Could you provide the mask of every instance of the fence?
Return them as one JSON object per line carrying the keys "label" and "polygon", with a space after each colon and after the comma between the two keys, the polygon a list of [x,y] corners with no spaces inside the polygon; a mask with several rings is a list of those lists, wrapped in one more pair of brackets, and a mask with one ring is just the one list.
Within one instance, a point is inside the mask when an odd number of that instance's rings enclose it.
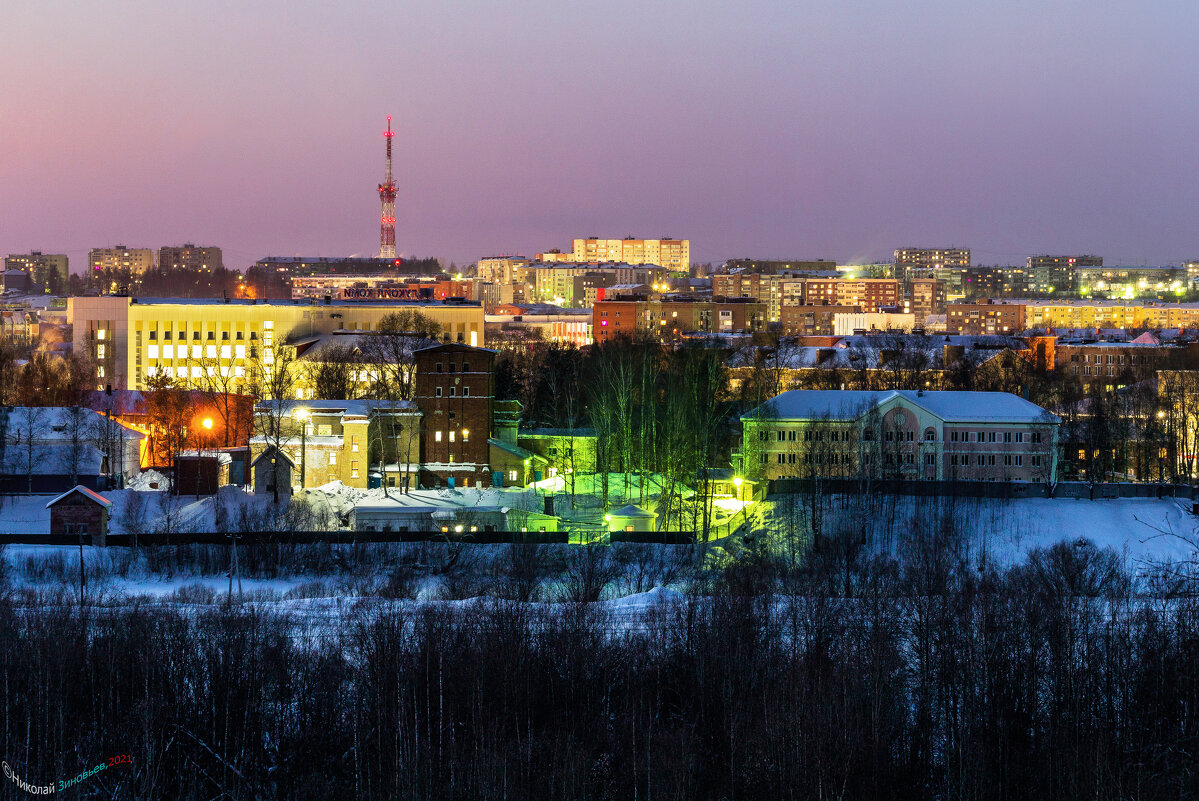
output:
{"label": "fence", "polygon": [[[485,531],[449,535],[440,531],[415,532],[345,531],[311,531],[307,532],[238,532],[229,534],[208,532],[189,533],[107,534],[106,546],[163,546],[189,544],[229,544],[234,535],[240,545],[271,544],[287,545],[316,543],[339,544],[416,542],[441,541],[482,544],[535,543],[568,543],[568,532],[517,532]],[[78,545],[78,535],[21,534],[0,537],[0,543],[54,545]]]}
{"label": "fence", "polygon": [[1056,484],[1019,482],[953,481],[934,481],[890,479],[866,480],[851,478],[828,478],[824,479],[776,479],[769,482],[769,494],[886,494],[923,497],[1042,498],[1103,499],[1128,498],[1165,498],[1169,497],[1193,499],[1199,494],[1193,486],[1173,484],[1060,482]]}

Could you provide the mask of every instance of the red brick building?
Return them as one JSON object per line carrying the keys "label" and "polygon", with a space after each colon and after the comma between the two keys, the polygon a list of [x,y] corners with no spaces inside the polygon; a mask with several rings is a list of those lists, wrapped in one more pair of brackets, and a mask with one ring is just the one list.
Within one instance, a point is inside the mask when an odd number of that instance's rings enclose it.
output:
{"label": "red brick building", "polygon": [[50,511],[50,535],[65,537],[76,537],[83,535],[91,545],[105,546],[109,511],[113,503],[87,487],[77,486],[49,501],[46,506]]}
{"label": "red brick building", "polygon": [[1025,305],[1018,303],[998,303],[989,299],[984,299],[971,303],[952,303],[947,305],[947,333],[967,335],[1008,334],[1012,335],[1021,333],[1025,328]]}
{"label": "red brick building", "polygon": [[900,306],[901,298],[899,281],[894,279],[871,279],[813,278],[805,280],[804,295],[804,305],[825,305],[858,306],[862,312],[875,313],[883,306]]}
{"label": "red brick building", "polygon": [[823,305],[805,305],[801,306],[783,306],[781,314],[782,333],[790,335],[818,335],[831,336],[834,332],[834,315],[841,313],[855,313],[863,311],[857,306]]}
{"label": "red brick building", "polygon": [[489,442],[492,433],[494,414],[494,395],[493,380],[496,351],[456,344],[444,344],[421,349],[415,353],[415,400],[422,413],[420,440],[421,467],[418,481],[421,486],[448,486],[453,479],[454,486],[491,486]]}

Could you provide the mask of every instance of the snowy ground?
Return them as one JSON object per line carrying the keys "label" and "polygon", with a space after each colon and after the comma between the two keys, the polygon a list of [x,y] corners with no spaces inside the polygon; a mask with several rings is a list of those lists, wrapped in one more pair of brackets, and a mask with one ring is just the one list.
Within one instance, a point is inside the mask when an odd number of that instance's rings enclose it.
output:
{"label": "snowy ground", "polygon": [[[1005,565],[1020,561],[1031,549],[1088,538],[1099,547],[1110,548],[1125,556],[1133,566],[1153,560],[1180,560],[1192,557],[1194,539],[1199,531],[1199,519],[1192,515],[1190,500],[1125,498],[1105,500],[960,498],[956,499],[896,497],[866,499],[837,497],[826,502],[821,522],[824,532],[848,531],[865,534],[868,541],[881,550],[895,553],[912,537],[944,525],[948,519],[961,531],[980,560],[986,558]],[[788,529],[787,522],[806,531],[811,514],[799,499],[771,496],[751,514],[757,526],[777,534]]]}

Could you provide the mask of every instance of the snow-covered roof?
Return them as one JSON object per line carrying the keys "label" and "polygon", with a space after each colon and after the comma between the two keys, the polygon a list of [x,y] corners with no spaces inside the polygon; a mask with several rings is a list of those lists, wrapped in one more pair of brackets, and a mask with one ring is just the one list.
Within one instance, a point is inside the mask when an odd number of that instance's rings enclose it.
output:
{"label": "snow-covered roof", "polygon": [[294,417],[295,411],[306,410],[311,414],[326,415],[337,414],[344,418],[360,417],[365,419],[373,412],[401,412],[418,413],[416,403],[409,401],[361,400],[335,400],[312,399],[308,400],[269,400],[259,402],[255,408],[255,413],[262,414],[277,410],[282,414]]}
{"label": "snow-covered roof", "polygon": [[89,442],[77,445],[56,443],[50,444],[35,441],[31,448],[24,444],[8,444],[0,457],[0,475],[61,475],[98,476],[102,471],[103,455],[99,448]]}
{"label": "snow-covered roof", "polygon": [[745,415],[741,419],[821,420],[856,420],[870,410],[899,397],[947,422],[1058,422],[1057,418],[1035,404],[1009,393],[965,391],[930,391],[921,393],[909,390],[874,391],[840,390],[795,390],[783,393]]}
{"label": "snow-covered roof", "polygon": [[613,511],[609,513],[613,517],[627,517],[650,518],[656,517],[656,514],[633,504],[629,504]]}
{"label": "snow-covered roof", "polygon": [[46,504],[47,509],[58,503],[72,494],[79,493],[88,499],[106,508],[112,507],[112,502],[95,492],[85,487],[77,485],[71,489],[57,496]]}
{"label": "snow-covered roof", "polygon": [[[16,406],[3,409],[5,432],[10,439],[20,439],[26,437],[28,431],[32,431],[36,441],[50,443],[70,442],[77,439],[87,441],[93,440],[108,421],[104,414],[85,407],[28,407]],[[110,430],[113,436],[128,439],[142,439],[145,435],[113,419]]]}
{"label": "snow-covered roof", "polygon": [[535,458],[543,460],[543,457],[538,456],[530,451],[515,445],[513,445],[496,438],[489,438],[488,442],[490,446],[496,447],[521,459],[528,459]]}

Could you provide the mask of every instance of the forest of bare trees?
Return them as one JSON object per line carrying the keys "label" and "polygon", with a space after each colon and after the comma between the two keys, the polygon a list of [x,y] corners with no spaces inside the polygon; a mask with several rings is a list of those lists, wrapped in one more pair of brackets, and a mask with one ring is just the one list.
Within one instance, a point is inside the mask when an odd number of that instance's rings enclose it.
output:
{"label": "forest of bare trees", "polygon": [[1170,799],[1194,797],[1199,683],[1194,670],[1199,608],[1184,584],[1135,577],[1115,553],[1069,543],[1033,553],[1020,565],[980,570],[962,556],[951,528],[926,532],[898,561],[833,546],[818,548],[801,570],[749,556],[718,572],[697,575],[690,596],[626,629],[605,605],[568,603],[548,609],[503,599],[471,606],[366,606],[319,627],[269,611],[269,607],[84,607],[41,596],[37,614],[27,614],[28,593],[0,600],[0,688],[6,713],[0,725],[4,759],[25,777],[46,780],[70,776],[112,754],[132,754],[133,764],[104,771],[80,789],[96,797],[202,799],[470,798],[1023,799],[1031,798]]}

